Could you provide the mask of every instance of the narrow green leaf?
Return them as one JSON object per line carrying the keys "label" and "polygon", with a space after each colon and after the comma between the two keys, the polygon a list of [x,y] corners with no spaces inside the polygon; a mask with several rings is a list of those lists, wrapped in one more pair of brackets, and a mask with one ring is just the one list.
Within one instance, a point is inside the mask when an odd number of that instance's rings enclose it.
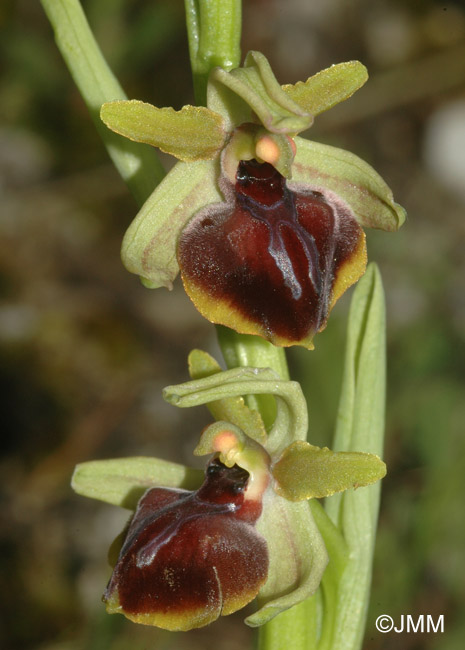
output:
{"label": "narrow green leaf", "polygon": [[203,472],[174,463],[155,458],[145,457],[129,457],[118,459],[102,460],[85,462],[77,465],[72,478],[72,486],[75,492],[83,496],[100,500],[110,504],[134,510],[138,501],[148,488],[157,486],[189,489],[194,490],[200,486],[203,480]]}
{"label": "narrow green leaf", "polygon": [[103,122],[113,131],[134,141],[148,144],[159,148],[164,152],[170,154],[183,161],[209,160],[218,155],[225,142],[226,136],[221,116],[204,107],[184,106],[180,111],[176,111],[172,108],[159,108],[141,101],[132,100],[128,101],[116,101],[103,104],[100,115]]}
{"label": "narrow green leaf", "polygon": [[304,110],[315,116],[329,109],[352,96],[368,79],[368,73],[366,67],[358,61],[351,61],[334,65],[315,74],[306,81],[282,86],[285,93]]}
{"label": "narrow green leaf", "polygon": [[323,498],[348,489],[362,487],[375,482],[384,477],[386,473],[386,467],[379,457],[373,454],[358,452],[334,452],[326,448],[320,448],[303,441],[296,441],[286,449],[273,468],[273,475],[277,483],[276,491],[282,496],[290,500],[295,501],[312,498]]}
{"label": "narrow green leaf", "polygon": [[[380,274],[376,266],[372,263],[358,284],[353,296],[349,318],[345,364],[334,446],[335,451],[366,451],[381,456],[383,447],[385,400],[385,321],[384,298]],[[357,650],[362,644],[371,580],[371,569],[379,503],[380,487],[379,483],[354,491],[349,491],[326,499],[325,510],[342,532],[349,550],[349,560],[348,565],[339,583],[337,601],[325,604],[330,610],[323,622],[325,642],[320,649]]]}
{"label": "narrow green leaf", "polygon": [[[371,263],[355,289],[350,308],[347,336],[342,388],[333,447],[334,451],[364,451],[382,456],[384,431],[386,358],[385,347],[385,317],[384,294],[380,272],[376,264]],[[343,497],[336,497],[326,504],[334,504]]]}
{"label": "narrow green leaf", "polygon": [[78,0],[40,0],[54,31],[57,45],[74,80],[88,108],[92,118],[113,162],[124,180],[140,205],[145,201],[165,173],[155,151],[142,145],[123,140],[108,130],[102,123],[99,115],[101,105],[105,102],[126,98],[124,91],[105,60],[94,37]]}
{"label": "narrow green leaf", "polygon": [[[335,625],[336,609],[332,604],[336,603],[339,596],[339,585],[349,560],[349,553],[347,545],[341,532],[334,524],[328,516],[324,508],[318,500],[314,499],[307,502],[324,541],[330,560],[322,578],[319,590],[307,603],[310,607],[314,601],[313,606],[316,610],[315,615],[319,622],[318,643],[314,647],[337,650],[337,646],[330,646],[332,635]],[[312,646],[308,646],[306,650],[310,650]]]}
{"label": "narrow green leaf", "polygon": [[354,154],[338,148],[296,137],[295,141],[297,149],[292,171],[292,182],[288,183],[289,187],[298,189],[300,182],[317,190],[331,190],[347,202],[352,209],[357,220],[363,226],[392,231],[396,230],[405,222],[406,214],[402,207],[394,202],[392,192],[380,175],[367,163]]}

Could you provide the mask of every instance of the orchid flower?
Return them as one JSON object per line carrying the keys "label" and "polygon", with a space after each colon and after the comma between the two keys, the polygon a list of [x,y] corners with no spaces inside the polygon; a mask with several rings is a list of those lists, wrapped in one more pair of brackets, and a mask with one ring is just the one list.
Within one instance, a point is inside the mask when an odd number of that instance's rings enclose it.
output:
{"label": "orchid flower", "polygon": [[187,293],[199,311],[212,322],[225,325],[241,333],[258,335],[279,346],[301,345],[312,349],[314,335],[325,327],[330,310],[346,289],[358,280],[365,271],[367,256],[363,226],[395,231],[405,220],[404,210],[394,202],[390,188],[372,168],[354,154],[297,136],[311,127],[315,116],[351,96],[367,79],[366,68],[355,61],[335,65],[296,85],[279,85],[264,55],[251,51],[246,57],[243,67],[227,71],[216,67],[210,74],[207,92],[207,107],[158,108],[140,101],[116,101],[103,104],[100,117],[110,129],[135,141],[148,143],[180,159],[150,196],[127,231],[122,248],[122,258],[127,269],[139,275],[146,286],[171,288],[179,270]]}
{"label": "orchid flower", "polygon": [[[222,371],[216,361],[205,352],[194,350],[189,359],[192,381],[164,389],[165,399],[180,408],[206,404],[218,419],[201,433],[195,454],[210,457],[205,473],[155,458],[133,458],[87,462],[77,466],[73,479],[73,487],[78,493],[132,509],[134,513],[126,529],[111,548],[114,569],[104,596],[108,612],[124,614],[130,620],[171,630],[186,630],[202,626],[239,609],[257,597],[258,610],[245,620],[251,626],[261,625],[281,612],[309,597],[317,589],[328,560],[324,542],[307,501],[373,483],[385,475],[385,465],[377,455],[359,452],[334,452],[307,443],[307,406],[298,382],[281,380],[272,369],[242,368]],[[277,409],[275,421],[268,433],[258,412],[248,408],[242,396],[264,394],[275,396]]]}

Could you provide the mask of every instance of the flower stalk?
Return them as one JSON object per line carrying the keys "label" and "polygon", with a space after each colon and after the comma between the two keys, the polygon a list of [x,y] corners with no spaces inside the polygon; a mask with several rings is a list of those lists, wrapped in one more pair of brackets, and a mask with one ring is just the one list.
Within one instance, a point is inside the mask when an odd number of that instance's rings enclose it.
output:
{"label": "flower stalk", "polygon": [[209,0],[185,0],[186,23],[188,36],[189,51],[194,85],[195,97],[197,105],[206,105],[206,93],[208,77],[212,69],[217,66],[226,70],[230,70],[239,66],[241,53],[240,46],[242,10],[242,0],[217,0],[213,3]]}

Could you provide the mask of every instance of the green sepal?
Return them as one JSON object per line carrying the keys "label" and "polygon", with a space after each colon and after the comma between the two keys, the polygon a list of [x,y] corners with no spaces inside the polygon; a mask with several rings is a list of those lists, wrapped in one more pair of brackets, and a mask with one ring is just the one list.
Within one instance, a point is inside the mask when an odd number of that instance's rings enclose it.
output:
{"label": "green sepal", "polygon": [[322,627],[322,614],[324,610],[324,618],[328,621],[328,604],[335,601],[337,597],[339,580],[345,569],[348,557],[347,547],[340,531],[329,518],[318,500],[314,499],[307,502],[314,520],[323,539],[330,560],[324,571],[320,587],[314,595],[295,605],[259,628],[258,649],[279,650],[291,647],[295,650],[308,650],[316,648],[320,650],[328,650],[331,646]]}
{"label": "green sepal", "polygon": [[121,252],[123,263],[128,270],[139,275],[147,287],[154,288],[164,286],[171,289],[173,282],[179,271],[176,255],[176,247],[179,234],[194,212],[209,204],[222,201],[222,197],[216,184],[219,174],[219,161],[198,161],[190,163],[178,162],[151,195],[129,227],[124,237]]}
{"label": "green sepal", "polygon": [[393,200],[392,192],[380,175],[367,163],[352,153],[335,147],[296,137],[295,142],[297,149],[292,169],[293,179],[288,187],[297,189],[301,183],[305,183],[307,187],[324,192],[330,190],[347,202],[361,226],[381,229],[388,231],[395,231],[402,225],[406,217],[405,210]]}
{"label": "green sepal", "polygon": [[207,104],[209,108],[223,116],[229,130],[240,124],[259,121],[269,131],[275,133],[294,134],[309,128],[313,122],[313,116],[304,110],[288,96],[277,81],[271,68],[265,56],[259,52],[251,51],[246,56],[243,67],[237,68],[228,72],[221,68],[215,68],[210,75],[207,93]]}
{"label": "green sepal", "polygon": [[187,162],[212,159],[217,155],[224,145],[226,138],[226,133],[223,120],[221,116],[207,108],[187,105],[177,112],[172,107],[158,108],[150,104],[136,100],[108,102],[102,105],[100,115],[103,122],[113,131],[134,141],[148,144],[159,148],[164,152],[170,154],[183,161]]}
{"label": "green sepal", "polygon": [[358,61],[350,61],[330,66],[309,78],[304,82],[283,85],[282,88],[289,97],[305,111],[315,116],[329,109],[352,96],[368,79],[368,73],[366,67]]}
{"label": "green sepal", "polygon": [[275,490],[282,496],[292,501],[297,501],[310,498],[320,498],[327,497],[350,488],[356,488],[368,485],[384,477],[386,473],[386,465],[377,455],[359,452],[334,452],[326,448],[320,448],[303,441],[296,441],[285,450],[280,458],[273,467],[272,473],[276,481]]}
{"label": "green sepal", "polygon": [[[228,397],[207,403],[207,407],[215,420],[223,420],[235,425],[250,437],[262,444],[266,441],[267,436],[265,426],[262,417],[258,411],[250,409],[245,403],[243,397],[239,396]],[[191,379],[201,379],[218,373],[222,371],[221,367],[211,355],[204,351],[196,349],[191,351],[188,358],[189,372]]]}
{"label": "green sepal", "polygon": [[[271,489],[264,494],[263,513],[257,523],[257,529],[267,540],[269,555],[269,569],[267,581],[258,594],[257,601],[260,609],[244,621],[252,627],[263,625],[281,612],[304,600],[313,594],[319,586],[324,571],[328,562],[328,556],[325,545],[307,502],[291,502],[275,494]],[[272,502],[266,503],[269,498]]]}
{"label": "green sepal", "polygon": [[152,487],[169,487],[195,490],[201,485],[204,475],[203,471],[189,468],[179,464],[155,458],[145,457],[129,457],[127,458],[91,461],[78,464],[75,469],[71,484],[75,492],[83,496],[100,500],[110,504],[133,510],[146,490]]}

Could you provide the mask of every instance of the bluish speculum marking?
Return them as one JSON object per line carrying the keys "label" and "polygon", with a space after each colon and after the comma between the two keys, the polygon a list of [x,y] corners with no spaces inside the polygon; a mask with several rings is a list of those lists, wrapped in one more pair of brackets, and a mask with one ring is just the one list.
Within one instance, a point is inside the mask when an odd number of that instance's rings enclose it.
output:
{"label": "bluish speculum marking", "polygon": [[295,195],[286,186],[284,177],[269,164],[260,164],[253,160],[240,162],[236,176],[236,190],[237,202],[256,219],[262,222],[267,226],[269,233],[268,251],[275,261],[282,274],[284,283],[291,291],[294,300],[298,300],[302,297],[303,289],[297,277],[283,237],[283,228],[290,228],[299,240],[308,263],[308,273],[317,294],[321,293],[322,281],[319,265],[319,255],[314,238],[310,233],[303,229],[298,221],[295,202]]}

